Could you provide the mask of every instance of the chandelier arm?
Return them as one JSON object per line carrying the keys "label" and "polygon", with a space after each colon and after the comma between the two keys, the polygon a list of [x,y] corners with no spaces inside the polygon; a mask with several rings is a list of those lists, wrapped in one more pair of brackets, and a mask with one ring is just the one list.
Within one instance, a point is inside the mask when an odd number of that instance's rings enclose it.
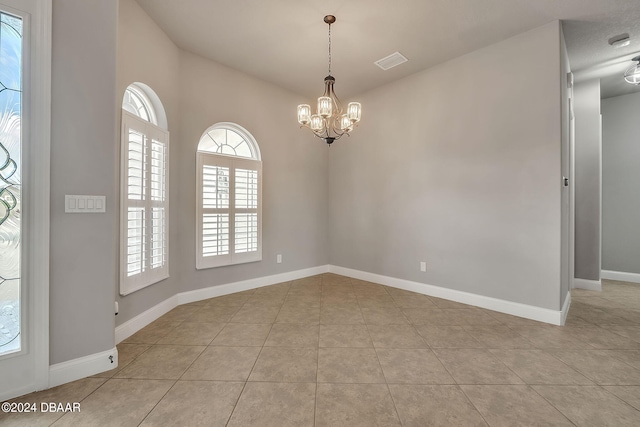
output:
{"label": "chandelier arm", "polygon": [[331,90],[334,100],[335,98],[336,110],[337,114],[339,115],[343,113],[342,104],[338,97],[333,89],[333,85]]}
{"label": "chandelier arm", "polygon": [[347,134],[348,134],[348,131],[337,126],[336,125],[336,120],[334,120],[332,124],[332,130],[335,135],[337,135],[336,139],[339,139],[342,135]]}
{"label": "chandelier arm", "polygon": [[[331,97],[330,96],[332,92],[332,91],[329,84],[327,83],[326,82],[326,77],[325,80],[325,86],[323,94],[323,96]],[[328,77],[331,75],[327,76]]]}
{"label": "chandelier arm", "polygon": [[[310,130],[315,137],[325,140],[326,138],[330,137],[330,135],[326,127],[321,131],[316,131],[311,128],[308,124],[303,124],[305,125],[300,125],[300,129],[305,128]],[[339,139],[339,136],[334,139]]]}
{"label": "chandelier arm", "polygon": [[311,129],[316,136],[323,139],[329,136],[329,129],[327,121],[328,120],[323,118],[323,125],[322,129],[317,131],[312,129]]}
{"label": "chandelier arm", "polygon": [[305,128],[309,130],[315,135],[321,138],[328,136],[328,134],[326,126],[323,127],[323,130],[319,131],[313,130],[309,124],[301,124],[299,127],[300,129]]}

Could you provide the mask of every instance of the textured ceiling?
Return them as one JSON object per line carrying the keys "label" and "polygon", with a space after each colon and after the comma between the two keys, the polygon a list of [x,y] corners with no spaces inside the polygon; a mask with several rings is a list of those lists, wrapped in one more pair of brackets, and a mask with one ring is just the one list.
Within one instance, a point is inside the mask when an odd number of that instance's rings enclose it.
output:
{"label": "textured ceiling", "polygon": [[[333,74],[336,78],[336,91],[347,102],[352,96],[558,19],[566,21],[564,27],[572,68],[580,76],[592,75],[601,78],[605,97],[640,89],[623,82],[614,76],[623,74],[633,53],[640,52],[640,0],[321,0],[136,0],[179,47],[309,97],[316,97],[323,89],[322,81],[327,72],[327,26],[322,20],[325,14],[334,14],[338,20],[332,27]],[[381,71],[373,62],[399,50],[410,61],[388,71]],[[608,38],[625,32],[631,35],[632,45],[621,49],[612,49],[607,42]],[[601,67],[601,63],[618,61],[618,67]],[[593,74],[593,69],[598,69],[601,74]]]}
{"label": "textured ceiling", "polygon": [[[640,0],[635,0],[633,10],[626,12],[622,9],[614,9],[602,18],[582,21],[576,20],[567,20],[563,22],[563,27],[572,69],[578,81],[586,79],[601,78],[601,96],[605,98],[640,91],[640,86],[634,86],[624,82],[622,76],[625,70],[634,64],[630,59],[638,55],[640,51]],[[616,49],[611,47],[608,43],[609,38],[625,33],[630,35],[631,45]]]}

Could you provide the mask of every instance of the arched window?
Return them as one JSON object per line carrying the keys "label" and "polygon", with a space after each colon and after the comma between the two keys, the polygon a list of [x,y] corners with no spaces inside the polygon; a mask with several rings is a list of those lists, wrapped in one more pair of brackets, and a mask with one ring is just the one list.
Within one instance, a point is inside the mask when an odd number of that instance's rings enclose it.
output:
{"label": "arched window", "polygon": [[155,125],[158,125],[155,111],[149,98],[139,86],[135,84],[131,84],[125,91],[122,108],[136,116]]}
{"label": "arched window", "polygon": [[169,244],[168,239],[169,205],[168,182],[169,160],[169,134],[166,128],[166,117],[161,102],[155,93],[146,85],[138,83],[129,86],[124,93],[122,108],[121,183],[120,294],[125,295],[167,278],[169,274],[168,266]]}
{"label": "arched window", "polygon": [[262,166],[258,144],[250,133],[242,127],[233,123],[218,123],[207,129],[201,137],[198,145],[197,160],[197,249],[196,268],[201,269],[249,262],[260,261],[262,253],[261,196]]}

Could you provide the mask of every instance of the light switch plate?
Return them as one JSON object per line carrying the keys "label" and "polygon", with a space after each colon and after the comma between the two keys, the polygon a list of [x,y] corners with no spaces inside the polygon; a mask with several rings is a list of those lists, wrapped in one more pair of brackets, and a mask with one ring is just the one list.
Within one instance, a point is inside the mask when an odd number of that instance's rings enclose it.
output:
{"label": "light switch plate", "polygon": [[84,195],[65,195],[65,213],[105,213],[106,201],[106,196]]}

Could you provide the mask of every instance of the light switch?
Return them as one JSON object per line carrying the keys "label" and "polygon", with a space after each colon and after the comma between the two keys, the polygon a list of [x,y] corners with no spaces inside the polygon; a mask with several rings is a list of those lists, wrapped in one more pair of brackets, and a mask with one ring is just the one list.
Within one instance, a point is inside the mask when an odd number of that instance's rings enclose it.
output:
{"label": "light switch", "polygon": [[65,213],[104,213],[106,205],[106,196],[80,195],[65,195]]}

